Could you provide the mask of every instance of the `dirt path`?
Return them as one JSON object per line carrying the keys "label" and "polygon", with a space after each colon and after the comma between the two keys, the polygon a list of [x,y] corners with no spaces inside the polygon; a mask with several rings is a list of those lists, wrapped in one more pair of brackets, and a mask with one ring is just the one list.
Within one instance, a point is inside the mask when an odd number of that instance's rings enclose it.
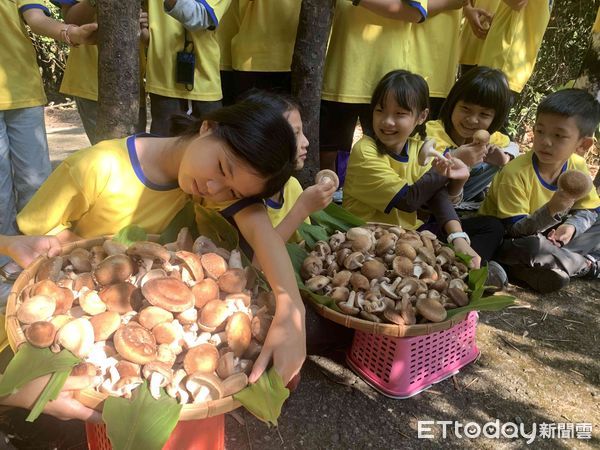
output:
{"label": "dirt path", "polygon": [[[495,313],[482,313],[477,331],[477,341],[481,354],[479,360],[466,367],[457,375],[410,399],[397,401],[380,395],[346,367],[343,353],[329,357],[309,356],[302,372],[302,381],[285,405],[277,428],[269,428],[242,410],[226,418],[227,449],[366,448],[397,449],[449,447],[453,448],[502,449],[523,448],[526,444],[524,439],[459,438],[451,431],[446,438],[442,438],[442,426],[432,426],[433,439],[418,439],[418,420],[475,422],[481,426],[498,419],[502,425],[510,422],[523,425],[528,434],[536,423],[539,434],[532,448],[564,449],[571,448],[600,448],[600,283],[577,281],[558,293],[542,296],[534,295],[531,291],[511,286],[510,292],[520,299],[518,307]],[[88,145],[74,110],[47,110],[52,161],[60,161],[73,150]],[[591,439],[576,439],[575,423],[591,423]],[[541,423],[552,424],[554,439],[540,437]],[[564,436],[572,435],[572,439],[558,439],[559,433]]]}

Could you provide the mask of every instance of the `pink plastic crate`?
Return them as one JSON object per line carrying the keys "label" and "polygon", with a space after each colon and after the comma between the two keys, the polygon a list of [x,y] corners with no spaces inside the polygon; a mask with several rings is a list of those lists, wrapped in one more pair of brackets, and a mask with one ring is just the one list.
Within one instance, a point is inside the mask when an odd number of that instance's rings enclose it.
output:
{"label": "pink plastic crate", "polygon": [[366,333],[356,329],[352,345],[347,355],[347,362],[364,380],[384,395],[395,398],[408,398],[457,373],[463,367],[477,359],[479,352],[476,342],[476,328],[478,320],[478,312],[470,312],[464,320],[449,329],[422,336],[397,338],[384,335]]}

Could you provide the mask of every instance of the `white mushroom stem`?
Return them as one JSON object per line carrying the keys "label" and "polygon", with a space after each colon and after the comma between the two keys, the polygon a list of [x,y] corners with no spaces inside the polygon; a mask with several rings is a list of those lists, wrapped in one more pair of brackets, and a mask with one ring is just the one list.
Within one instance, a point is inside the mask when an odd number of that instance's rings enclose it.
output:
{"label": "white mushroom stem", "polygon": [[231,251],[228,262],[229,268],[236,268],[243,269],[241,254],[242,253],[238,250],[235,249]]}
{"label": "white mushroom stem", "polygon": [[200,386],[199,389],[192,393],[192,395],[194,399],[193,403],[195,404],[202,403],[211,399],[210,396],[210,390],[208,387],[204,386]]}
{"label": "white mushroom stem", "polygon": [[425,166],[429,164],[432,159],[441,155],[435,150],[435,139],[427,139],[424,143],[419,151],[418,157],[418,161],[421,166]]}
{"label": "white mushroom stem", "polygon": [[115,365],[108,367],[108,373],[110,377],[111,383],[114,385],[119,381],[120,377],[120,375]]}
{"label": "white mushroom stem", "polygon": [[134,383],[130,383],[123,386],[119,389],[123,392],[123,397],[126,398],[131,398],[132,394],[132,391],[137,388],[142,383],[141,379],[140,381]]}
{"label": "white mushroom stem", "polygon": [[157,372],[153,372],[150,377],[149,384],[149,389],[151,394],[154,398],[158,400],[161,396],[160,389],[164,384],[166,380],[164,376]]}

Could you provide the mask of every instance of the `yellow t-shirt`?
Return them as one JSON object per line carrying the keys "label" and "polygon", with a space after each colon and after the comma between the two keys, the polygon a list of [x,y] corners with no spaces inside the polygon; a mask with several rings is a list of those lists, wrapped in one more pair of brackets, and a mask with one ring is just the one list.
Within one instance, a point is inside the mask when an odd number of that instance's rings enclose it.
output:
{"label": "yellow t-shirt", "polygon": [[[548,202],[558,187],[548,183],[539,176],[534,152],[531,151],[516,158],[505,166],[495,177],[479,211],[479,215],[488,215],[497,217],[513,223],[531,214]],[[595,188],[590,193],[574,205],[573,209],[590,209],[595,210],[600,207],[600,200]],[[564,165],[562,171],[569,170],[578,170],[590,175],[585,160],[573,153]]]}
{"label": "yellow t-shirt", "polygon": [[595,22],[592,28],[592,32],[595,33],[600,33],[600,9],[599,7],[598,12],[595,21]]}
{"label": "yellow t-shirt", "polygon": [[[483,44],[485,40],[475,36],[466,18],[463,22],[459,38],[460,53],[459,60],[460,64],[473,65],[478,65]],[[501,0],[474,0],[474,6],[484,10],[493,15],[496,11]]]}
{"label": "yellow t-shirt", "polygon": [[79,47],[72,47],[70,50],[62,81],[60,88],[60,92],[66,95],[75,96],[95,101],[98,99],[98,50],[96,45],[83,45]]}
{"label": "yellow t-shirt", "polygon": [[[327,54],[322,92],[322,98],[326,100],[347,103],[369,103],[372,94],[379,80],[389,71],[401,68],[411,70],[411,61],[414,56],[422,57],[422,55],[414,55],[411,28],[411,23],[384,18],[348,1],[338,1],[336,5],[331,34]],[[411,2],[426,16],[426,0]]]}
{"label": "yellow t-shirt", "polygon": [[519,11],[514,11],[504,3],[501,2],[495,15],[486,39],[481,50],[479,65],[493,67],[501,70],[506,74],[511,90],[520,93],[532,74],[545,31],[549,21],[550,11],[548,0],[529,0],[526,6]]}
{"label": "yellow t-shirt", "polygon": [[262,72],[286,72],[290,71],[298,24],[301,0],[240,0],[240,11],[244,11],[240,18],[239,32],[231,40],[231,49],[233,69],[241,71]]}
{"label": "yellow t-shirt", "polygon": [[[436,120],[426,122],[426,132],[427,136],[435,139],[436,143],[436,149],[440,151],[444,151],[449,148],[457,148],[458,146],[447,133],[441,120]],[[500,132],[494,132],[490,137],[490,144],[503,148],[507,147],[510,143],[510,138],[506,135]]]}
{"label": "yellow t-shirt", "polygon": [[37,63],[35,51],[20,14],[26,9],[39,8],[49,16],[49,11],[45,0],[2,0],[0,4],[0,26],[2,30],[2,44],[0,44],[0,111],[44,105],[47,101]]}
{"label": "yellow t-shirt", "polygon": [[[222,97],[219,68],[221,56],[215,30],[199,30],[194,32],[186,31],[182,24],[164,12],[163,0],[150,0],[149,5],[149,22],[150,40],[147,54],[146,77],[146,91],[168,97],[202,101],[219,101]],[[176,82],[176,61],[177,53],[183,50],[186,33],[189,40],[193,41],[193,52],[195,57],[194,88],[188,91],[185,84]],[[202,2],[206,7],[213,21],[220,21],[230,4],[232,0],[206,0]]]}
{"label": "yellow t-shirt", "polygon": [[216,35],[220,50],[220,70],[232,70],[231,42],[233,38],[238,32],[240,24],[240,9],[239,0],[232,0],[230,6],[221,19],[216,31]]}
{"label": "yellow t-shirt", "polygon": [[27,235],[54,235],[67,229],[84,238],[116,233],[126,225],[137,224],[149,233],[161,233],[189,198],[176,184],[169,186],[156,186],[146,179],[140,166],[136,151],[135,136],[122,139],[104,141],[86,149],[80,150],[63,161],[52,173],[17,217],[17,221],[20,231]]}
{"label": "yellow t-shirt", "polygon": [[[291,177],[282,189],[283,201],[280,203],[270,199],[265,200],[268,215],[274,228],[281,223],[281,222],[290,211],[302,193],[303,190],[298,180],[294,177]],[[292,242],[300,242],[301,238],[297,231],[289,240]],[[303,222],[311,224],[308,217]]]}
{"label": "yellow t-shirt", "polygon": [[456,79],[459,56],[459,35],[461,16],[461,10],[448,10],[440,13],[428,19],[422,23],[411,24],[411,41],[409,59],[406,63],[408,70],[424,77],[428,84],[431,97],[446,98]]}
{"label": "yellow t-shirt", "polygon": [[353,146],[348,164],[344,189],[343,207],[352,213],[366,221],[378,222],[401,226],[407,229],[418,229],[422,224],[415,213],[401,211],[393,206],[406,190],[426,173],[430,169],[431,165],[423,167],[418,164],[418,152],[422,143],[419,139],[409,138],[405,150],[402,155],[383,155],[377,152],[375,140],[365,135]]}

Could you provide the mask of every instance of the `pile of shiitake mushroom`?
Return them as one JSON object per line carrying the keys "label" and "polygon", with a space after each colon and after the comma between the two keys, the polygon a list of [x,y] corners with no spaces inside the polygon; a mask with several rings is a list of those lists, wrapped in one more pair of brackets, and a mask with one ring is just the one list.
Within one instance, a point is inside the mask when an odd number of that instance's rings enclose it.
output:
{"label": "pile of shiitake mushroom", "polygon": [[128,247],[110,239],[90,249],[77,248],[68,254],[48,259],[40,265],[35,279],[19,295],[16,314],[27,341],[34,346],[59,351],[66,348],[84,361],[73,369],[73,373],[95,376],[98,381],[94,389],[112,396],[129,397],[134,389],[148,379],[150,393],[157,399],[163,389],[182,404],[196,404],[225,397],[241,390],[248,384],[248,375],[261,349],[274,313],[274,296],[269,292],[258,293],[251,270],[243,268],[239,251],[228,251],[218,247],[209,239],[201,236],[194,241],[186,228],[179,233],[177,242],[163,246],[153,242],[137,242]]}
{"label": "pile of shiitake mushroom", "polygon": [[306,288],[315,293],[331,297],[343,313],[375,322],[408,325],[419,323],[444,321],[447,316],[447,310],[467,305],[469,301],[468,287],[465,281],[469,270],[450,247],[441,244],[433,233],[428,231],[418,232],[396,227],[371,226],[351,228],[346,233],[338,232],[332,235],[328,242],[318,241],[309,255],[303,262],[301,272]]}

